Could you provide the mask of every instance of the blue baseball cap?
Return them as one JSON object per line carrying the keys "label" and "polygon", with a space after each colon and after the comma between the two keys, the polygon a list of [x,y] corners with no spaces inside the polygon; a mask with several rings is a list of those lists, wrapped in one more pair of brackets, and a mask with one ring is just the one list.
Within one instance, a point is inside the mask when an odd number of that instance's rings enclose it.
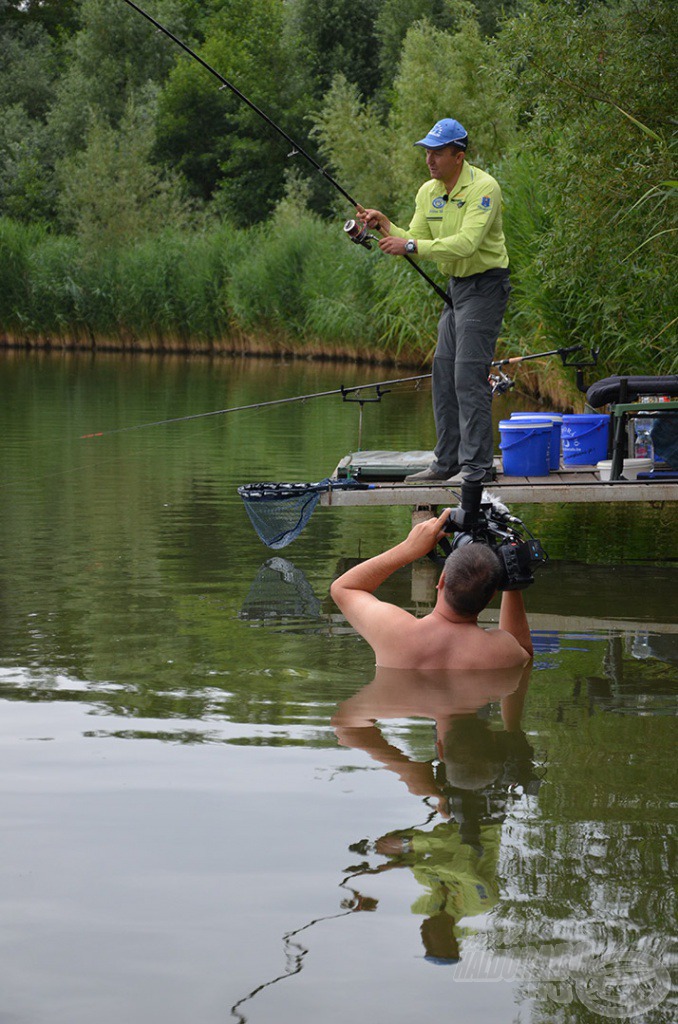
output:
{"label": "blue baseball cap", "polygon": [[456,119],[446,118],[438,121],[424,138],[413,144],[431,149],[442,147],[449,144],[453,144],[462,150],[466,150],[468,139],[467,133],[463,126]]}

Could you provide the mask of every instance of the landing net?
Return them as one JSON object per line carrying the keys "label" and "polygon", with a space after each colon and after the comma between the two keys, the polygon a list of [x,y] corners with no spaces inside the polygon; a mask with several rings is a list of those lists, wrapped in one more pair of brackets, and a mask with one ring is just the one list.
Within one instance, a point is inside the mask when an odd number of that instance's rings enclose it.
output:
{"label": "landing net", "polygon": [[297,538],[306,526],[322,494],[328,490],[367,487],[354,480],[338,481],[327,478],[321,481],[312,483],[252,483],[238,487],[238,493],[243,501],[248,515],[257,534],[264,544],[273,549],[283,548]]}

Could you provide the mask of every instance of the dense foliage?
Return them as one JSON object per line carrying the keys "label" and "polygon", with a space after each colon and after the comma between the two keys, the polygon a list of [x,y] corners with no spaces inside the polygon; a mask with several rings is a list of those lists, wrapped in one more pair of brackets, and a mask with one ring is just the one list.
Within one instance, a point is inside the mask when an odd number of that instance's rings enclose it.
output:
{"label": "dense foliage", "polygon": [[[439,116],[456,116],[470,130],[470,158],[497,176],[504,188],[506,225],[515,289],[504,342],[520,351],[579,341],[599,347],[606,367],[617,370],[676,371],[676,29],[670,0],[363,0],[144,0],[150,11],[327,166],[350,193],[407,224],[415,190],[426,175],[420,151],[411,146]],[[282,344],[429,355],[438,299],[406,266],[350,246],[341,235],[341,219],[352,214],[337,192],[302,158],[288,159],[289,145],[256,114],[121,0],[0,0],[4,60],[0,66],[0,326],[10,340],[96,338],[113,343],[196,337],[213,346],[239,332],[274,331]]]}

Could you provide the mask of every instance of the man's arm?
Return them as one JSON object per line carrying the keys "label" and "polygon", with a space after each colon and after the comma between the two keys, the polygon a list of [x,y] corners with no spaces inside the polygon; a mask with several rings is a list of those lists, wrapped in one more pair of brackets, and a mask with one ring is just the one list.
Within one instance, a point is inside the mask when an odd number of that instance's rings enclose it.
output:
{"label": "man's arm", "polygon": [[442,527],[451,513],[449,507],[437,518],[432,518],[416,525],[406,539],[387,551],[353,567],[332,583],[330,590],[331,596],[346,618],[374,649],[392,638],[414,618],[409,613],[395,606],[381,601],[374,596],[374,591],[397,570],[428,554],[443,535]]}
{"label": "man's arm", "polygon": [[499,628],[511,634],[532,659],[534,652],[530,630],[525,610],[524,603],[521,591],[503,591],[500,609]]}
{"label": "man's arm", "polygon": [[391,255],[405,255],[405,242],[409,239],[415,240],[418,246],[420,240],[431,240],[432,236],[425,212],[422,206],[421,196],[424,191],[424,185],[417,195],[415,205],[415,211],[408,228],[404,229],[397,226],[379,210],[357,207],[359,217],[368,227],[378,228],[384,237],[379,242],[379,248],[384,252]]}
{"label": "man's arm", "polygon": [[397,775],[402,780],[413,795],[424,796],[438,796],[440,792],[436,785],[432,766],[430,762],[419,762],[412,759],[385,739],[376,725],[358,727],[336,723],[333,719],[334,729],[340,745],[364,751],[372,758]]}

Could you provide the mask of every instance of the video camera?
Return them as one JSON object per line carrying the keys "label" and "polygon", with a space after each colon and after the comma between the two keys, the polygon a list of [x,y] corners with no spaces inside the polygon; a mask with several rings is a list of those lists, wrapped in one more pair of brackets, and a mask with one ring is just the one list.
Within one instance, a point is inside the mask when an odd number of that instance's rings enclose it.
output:
{"label": "video camera", "polygon": [[511,515],[507,507],[497,498],[485,491],[481,483],[464,482],[461,488],[461,505],[452,511],[444,528],[446,534],[454,535],[452,541],[444,539],[438,543],[446,556],[457,549],[471,543],[483,543],[491,547],[499,559],[502,569],[499,590],[522,590],[534,582],[533,570],[548,561],[548,556],[541,544],[530,532],[521,520]]}

